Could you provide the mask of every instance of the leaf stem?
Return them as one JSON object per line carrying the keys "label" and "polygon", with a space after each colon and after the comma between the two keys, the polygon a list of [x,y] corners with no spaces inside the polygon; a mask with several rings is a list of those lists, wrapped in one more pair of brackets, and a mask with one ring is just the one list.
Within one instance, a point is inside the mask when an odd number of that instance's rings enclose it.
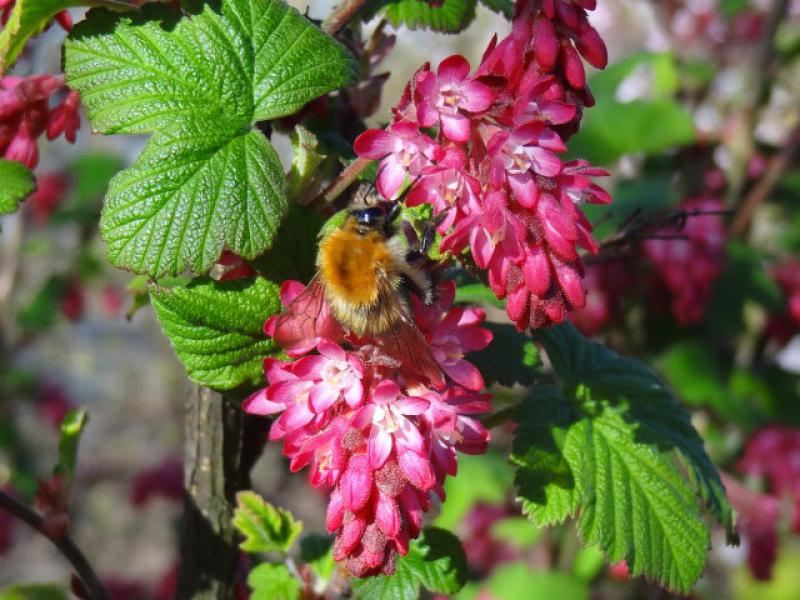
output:
{"label": "leaf stem", "polygon": [[321,26],[322,31],[330,35],[334,35],[346,25],[355,14],[366,2],[366,0],[344,0],[344,2],[338,5],[323,22]]}
{"label": "leaf stem", "polygon": [[91,600],[111,600],[110,595],[88,561],[83,553],[70,536],[66,535],[56,539],[49,536],[43,530],[44,518],[6,492],[0,491],[0,508],[4,509],[50,540],[73,567],[76,573],[86,588]]}

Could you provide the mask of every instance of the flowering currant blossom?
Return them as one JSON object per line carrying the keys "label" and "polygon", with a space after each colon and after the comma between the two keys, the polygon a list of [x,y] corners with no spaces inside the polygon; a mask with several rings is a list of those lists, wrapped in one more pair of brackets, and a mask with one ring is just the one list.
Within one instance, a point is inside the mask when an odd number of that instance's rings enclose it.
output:
{"label": "flowering currant blossom", "polygon": [[[62,76],[44,75],[35,75],[27,77],[6,76],[0,80],[0,155],[6,159],[19,161],[30,168],[35,167],[39,162],[38,139],[43,133],[51,140],[63,134],[69,142],[73,143],[80,124],[78,113],[80,101],[79,92],[67,90]],[[56,93],[64,93],[66,98],[58,105],[51,109],[49,100]]]}
{"label": "flowering currant blossom", "polygon": [[[277,416],[270,429],[271,440],[281,440],[293,472],[308,467],[310,484],[331,490],[326,519],[327,528],[336,534],[333,555],[354,576],[393,572],[396,553],[406,554],[410,540],[419,536],[423,513],[431,508],[431,491],[443,500],[445,476],[457,473],[457,451],[480,455],[486,448],[490,434],[473,415],[490,410],[489,396],[475,393],[484,386],[479,371],[464,358],[470,352],[484,349],[491,342],[491,333],[481,326],[486,315],[479,309],[452,307],[455,287],[450,283],[441,286],[437,302],[429,308],[414,302],[411,312],[433,356],[450,379],[443,390],[385,353],[375,339],[357,338],[330,324],[329,310],[322,312],[309,340],[297,343],[288,351],[293,360],[265,359],[267,386],[244,401],[247,413]],[[289,305],[302,286],[296,282],[285,282],[281,292],[283,305]],[[297,323],[270,320],[264,328],[280,340],[279,327],[298,328]]]}
{"label": "flowering currant blossom", "polygon": [[786,297],[786,306],[783,311],[769,315],[766,329],[770,336],[781,346],[785,345],[796,335],[800,332],[800,261],[793,260],[777,265],[770,269],[770,273]]}
{"label": "flowering currant blossom", "polygon": [[723,224],[719,215],[704,214],[723,210],[722,200],[714,197],[702,197],[684,200],[680,207],[691,214],[694,210],[698,213],[687,220],[684,227],[660,231],[661,236],[674,236],[674,239],[649,239],[644,241],[644,252],[655,266],[658,280],[663,282],[672,298],[672,312],[677,322],[683,325],[697,323],[704,317],[707,304],[710,298],[713,284],[722,273],[725,235]]}
{"label": "flowering currant blossom", "polygon": [[608,174],[582,160],[562,162],[567,140],[578,130],[583,108],[595,103],[587,87],[581,56],[595,67],[603,68],[607,60],[605,45],[587,20],[586,11],[595,8],[593,0],[519,0],[510,34],[502,40],[492,39],[473,75],[466,60],[458,55],[445,59],[434,73],[426,64],[416,72],[393,112],[393,122],[384,130],[368,130],[357,138],[353,148],[360,157],[379,160],[377,189],[387,200],[395,197],[405,182],[410,184],[407,205],[431,204],[437,219],[437,229],[443,236],[440,248],[464,260],[467,247],[476,266],[488,271],[486,278],[497,298],[507,298],[507,311],[519,330],[561,322],[569,311],[584,306],[583,267],[579,251],[596,252],[598,248],[580,205],[585,203],[604,204],[612,200],[591,178]]}

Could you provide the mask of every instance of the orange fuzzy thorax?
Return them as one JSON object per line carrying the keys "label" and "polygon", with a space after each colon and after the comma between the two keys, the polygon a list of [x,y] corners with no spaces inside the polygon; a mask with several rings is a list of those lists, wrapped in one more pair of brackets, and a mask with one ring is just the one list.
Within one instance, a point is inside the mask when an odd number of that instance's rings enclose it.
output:
{"label": "orange fuzzy thorax", "polygon": [[396,261],[381,232],[373,231],[361,234],[346,226],[330,234],[320,245],[319,263],[320,275],[326,287],[327,293],[348,304],[364,306],[377,304],[379,295],[378,275],[381,271],[393,279],[396,269]]}

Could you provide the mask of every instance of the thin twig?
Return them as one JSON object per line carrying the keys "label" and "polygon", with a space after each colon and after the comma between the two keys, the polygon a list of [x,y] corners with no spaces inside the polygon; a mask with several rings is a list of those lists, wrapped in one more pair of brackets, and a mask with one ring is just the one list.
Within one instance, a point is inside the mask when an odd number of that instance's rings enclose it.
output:
{"label": "thin twig", "polygon": [[355,14],[366,2],[366,0],[344,0],[344,2],[336,7],[329,16],[325,19],[321,25],[321,30],[330,35],[334,35],[346,25]]}
{"label": "thin twig", "polygon": [[791,164],[800,146],[800,125],[798,125],[790,136],[788,142],[781,151],[772,157],[763,176],[749,192],[742,203],[729,229],[729,237],[737,237],[744,234],[757,207],[768,198],[783,174]]}
{"label": "thin twig", "polygon": [[87,590],[91,600],[111,600],[110,595],[86,558],[80,549],[68,534],[56,539],[47,535],[43,530],[44,518],[5,492],[0,491],[0,509],[4,509],[49,539],[70,563]]}
{"label": "thin twig", "polygon": [[358,158],[345,168],[317,198],[310,206],[317,207],[327,205],[331,203],[348,188],[369,165],[371,161],[363,158]]}

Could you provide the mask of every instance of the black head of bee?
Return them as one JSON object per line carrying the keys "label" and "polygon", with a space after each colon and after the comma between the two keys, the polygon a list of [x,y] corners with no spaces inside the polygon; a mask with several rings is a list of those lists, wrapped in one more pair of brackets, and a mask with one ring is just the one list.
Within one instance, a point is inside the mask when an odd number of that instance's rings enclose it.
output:
{"label": "black head of bee", "polygon": [[366,208],[351,210],[349,215],[356,221],[358,228],[366,233],[368,231],[382,229],[387,236],[393,232],[393,224],[401,212],[401,208],[399,204],[386,202],[379,205]]}

